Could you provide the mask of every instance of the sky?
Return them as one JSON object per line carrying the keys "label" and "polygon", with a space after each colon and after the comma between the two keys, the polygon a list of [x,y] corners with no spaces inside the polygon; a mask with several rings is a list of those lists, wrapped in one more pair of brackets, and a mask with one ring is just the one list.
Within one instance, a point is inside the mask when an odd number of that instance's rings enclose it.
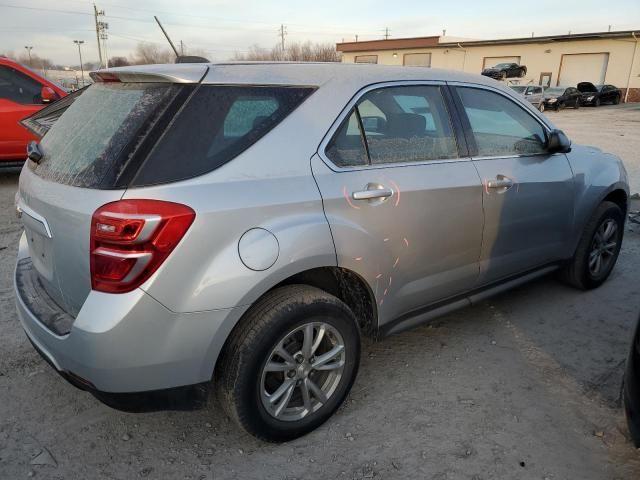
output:
{"label": "sky", "polygon": [[[252,44],[270,48],[280,41],[279,30],[283,23],[286,27],[285,42],[307,41],[336,43],[355,40],[382,39],[387,27],[391,38],[438,35],[446,28],[447,35],[481,39],[544,35],[606,31],[610,25],[613,30],[640,30],[640,0],[536,0],[532,1],[472,0],[324,0],[311,2],[303,0],[258,1],[236,0],[95,0],[98,8],[105,11],[110,34],[107,43],[109,56],[128,56],[140,42],[154,43],[161,47],[168,46],[152,16],[158,16],[175,43],[182,40],[186,47],[205,52],[210,60],[227,60],[236,52],[244,53]],[[83,61],[97,61],[98,53],[92,2],[84,0],[0,0],[0,52],[20,54],[26,45],[34,46],[32,52],[62,65],[78,64],[78,52],[73,40],[84,40]]]}

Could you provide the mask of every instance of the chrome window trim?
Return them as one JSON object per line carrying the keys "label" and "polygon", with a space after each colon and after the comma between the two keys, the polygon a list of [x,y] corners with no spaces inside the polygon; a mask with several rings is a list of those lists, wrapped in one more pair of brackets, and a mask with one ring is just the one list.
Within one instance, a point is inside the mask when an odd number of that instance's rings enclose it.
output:
{"label": "chrome window trim", "polygon": [[[446,87],[448,82],[440,80],[399,80],[397,81],[388,81],[368,85],[357,91],[336,118],[327,132],[324,136],[318,148],[317,153],[323,162],[334,172],[344,172],[386,168],[416,166],[437,164],[466,162],[471,161],[471,157],[462,157],[406,162],[358,165],[345,167],[339,167],[330,159],[326,153],[326,148],[336,132],[340,127],[345,118],[349,115],[352,109],[361,98],[369,92],[383,88],[409,86],[431,86]],[[457,142],[453,125],[453,116],[451,112],[447,111],[449,115],[453,135]],[[446,100],[443,94],[442,99],[447,107]]]}

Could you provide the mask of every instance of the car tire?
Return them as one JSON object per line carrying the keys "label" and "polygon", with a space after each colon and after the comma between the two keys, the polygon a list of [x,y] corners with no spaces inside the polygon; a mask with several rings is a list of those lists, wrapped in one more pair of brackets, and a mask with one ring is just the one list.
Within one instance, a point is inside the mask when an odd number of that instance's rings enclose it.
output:
{"label": "car tire", "polygon": [[540,111],[541,113],[545,111],[545,105],[542,101],[538,106],[539,113]]}
{"label": "car tire", "polygon": [[620,96],[621,95],[616,95],[612,103],[615,105],[618,105],[619,104],[621,99]]}
{"label": "car tire", "polygon": [[525,77],[526,73],[526,70],[525,69],[521,69],[519,73],[519,77],[521,78]]}
{"label": "car tire", "polygon": [[[560,272],[561,279],[567,283],[579,289],[586,290],[599,287],[608,278],[616,263],[621,246],[624,232],[624,215],[620,207],[612,202],[604,201],[596,209],[587,223],[572,259]],[[607,233],[608,225],[615,225],[615,231]],[[601,258],[597,261],[597,268],[593,263],[595,258]],[[603,245],[611,245],[604,251]],[[603,234],[611,235],[605,239]],[[599,249],[600,253],[594,253]]]}
{"label": "car tire", "polygon": [[577,109],[581,108],[580,107],[580,100],[578,97],[575,102],[574,108]]}
{"label": "car tire", "polygon": [[596,98],[593,103],[594,108],[595,107],[599,107],[601,105],[601,101],[600,98]]}
{"label": "car tire", "polygon": [[[260,439],[271,442],[288,441],[309,433],[327,420],[343,402],[351,388],[358,372],[360,357],[360,332],[354,313],[342,301],[320,289],[305,285],[290,285],[274,289],[255,303],[229,337],[216,367],[214,382],[218,382],[217,389],[218,399],[224,410],[244,430]],[[326,361],[327,354],[336,351],[333,360]]]}

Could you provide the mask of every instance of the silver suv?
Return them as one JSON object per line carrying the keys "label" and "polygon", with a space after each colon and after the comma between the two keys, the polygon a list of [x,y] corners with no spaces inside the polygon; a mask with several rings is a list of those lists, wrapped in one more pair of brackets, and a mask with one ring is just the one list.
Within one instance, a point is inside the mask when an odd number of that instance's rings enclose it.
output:
{"label": "silver suv", "polygon": [[343,402],[357,376],[361,335],[390,335],[557,269],[569,283],[583,289],[598,287],[612,271],[621,245],[628,194],[626,171],[618,158],[591,147],[572,146],[565,136],[515,92],[484,77],[431,69],[333,64],[193,64],[132,67],[91,74],[96,83],[82,93],[46,134],[40,145],[32,145],[15,200],[26,230],[20,241],[14,284],[20,321],[33,345],[54,368],[74,384],[109,402],[146,392],[212,384],[225,411],[247,431],[267,441],[283,441],[303,435],[322,424]]}

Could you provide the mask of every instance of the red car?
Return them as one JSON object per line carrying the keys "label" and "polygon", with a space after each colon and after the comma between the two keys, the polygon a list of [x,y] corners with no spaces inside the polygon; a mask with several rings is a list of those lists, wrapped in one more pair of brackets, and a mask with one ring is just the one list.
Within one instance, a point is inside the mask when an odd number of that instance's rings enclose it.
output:
{"label": "red car", "polygon": [[39,139],[20,124],[20,120],[34,113],[55,100],[67,95],[63,89],[29,69],[6,57],[0,56],[0,166],[15,161],[23,161],[26,157],[26,146],[29,141]]}

